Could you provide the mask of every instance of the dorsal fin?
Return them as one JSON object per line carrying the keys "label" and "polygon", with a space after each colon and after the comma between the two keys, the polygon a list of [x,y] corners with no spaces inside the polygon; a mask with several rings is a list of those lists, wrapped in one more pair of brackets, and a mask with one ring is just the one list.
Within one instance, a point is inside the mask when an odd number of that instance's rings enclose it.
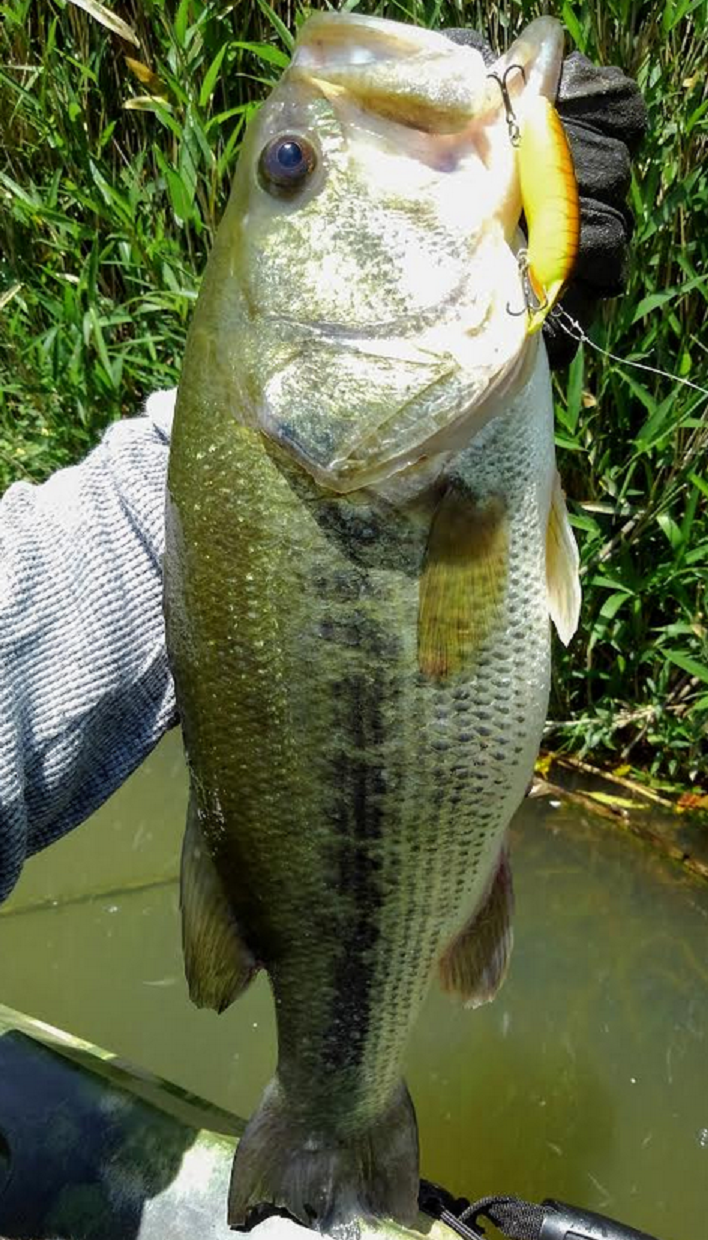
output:
{"label": "dorsal fin", "polygon": [[569,643],[578,626],[581,601],[581,592],[579,574],[579,556],[577,546],[569,521],[559,475],[556,470],[548,522],[546,544],[546,571],[549,613],[561,640],[565,645]]}
{"label": "dorsal fin", "polygon": [[463,490],[453,486],[444,494],[433,516],[420,586],[418,640],[419,667],[425,675],[442,678],[473,663],[481,645],[500,621],[508,573],[508,523],[504,501],[497,495],[478,500]]}

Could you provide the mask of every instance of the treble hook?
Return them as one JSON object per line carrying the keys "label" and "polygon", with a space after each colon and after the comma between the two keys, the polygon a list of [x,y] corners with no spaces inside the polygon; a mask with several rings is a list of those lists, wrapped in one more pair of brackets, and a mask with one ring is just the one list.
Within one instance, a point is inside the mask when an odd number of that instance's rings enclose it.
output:
{"label": "treble hook", "polygon": [[525,84],[526,76],[523,67],[517,64],[513,64],[507,67],[502,79],[495,73],[489,73],[488,76],[497,82],[501,91],[505,113],[505,117],[512,146],[518,147],[520,143],[520,129],[514,111],[507,85],[507,78],[512,71],[517,70],[521,73]]}
{"label": "treble hook", "polygon": [[517,253],[517,260],[522,281],[522,286],[525,302],[524,310],[513,310],[508,302],[506,309],[507,313],[513,317],[519,317],[525,314],[533,314],[542,312],[548,307],[548,300],[546,296],[542,302],[536,292],[532,282],[527,250],[523,249]]}

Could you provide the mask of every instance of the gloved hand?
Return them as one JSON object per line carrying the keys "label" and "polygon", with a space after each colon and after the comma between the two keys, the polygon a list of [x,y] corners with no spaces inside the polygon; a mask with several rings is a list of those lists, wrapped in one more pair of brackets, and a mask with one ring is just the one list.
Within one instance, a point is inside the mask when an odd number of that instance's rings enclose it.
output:
{"label": "gloved hand", "polygon": [[[625,201],[631,179],[631,156],[635,154],[647,128],[647,110],[637,84],[616,66],[596,66],[578,51],[564,59],[556,104],[570,144],[580,198],[581,224],[579,251],[571,280],[559,303],[585,330],[589,327],[603,298],[616,296],[626,288],[632,217]],[[571,361],[579,343],[550,316],[544,321],[543,334],[552,368],[562,368]],[[481,34],[473,30],[452,28],[442,31],[450,40],[476,48],[489,66],[498,58]]]}

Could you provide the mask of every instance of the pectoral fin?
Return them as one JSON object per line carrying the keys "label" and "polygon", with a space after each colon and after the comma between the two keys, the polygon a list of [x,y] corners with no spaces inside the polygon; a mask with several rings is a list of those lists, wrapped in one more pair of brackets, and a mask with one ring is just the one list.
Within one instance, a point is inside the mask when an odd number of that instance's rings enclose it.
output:
{"label": "pectoral fin", "polygon": [[506,975],[513,943],[512,917],[514,904],[512,879],[507,850],[503,848],[493,882],[484,899],[468,922],[447,947],[439,963],[441,983],[444,990],[456,994],[464,1000],[467,1007],[473,1008],[493,1000]]}
{"label": "pectoral fin", "polygon": [[495,495],[479,501],[467,493],[452,486],[444,495],[433,517],[420,585],[418,640],[419,668],[425,675],[441,678],[473,664],[482,644],[500,622],[508,571],[508,527],[506,509],[502,499]]}
{"label": "pectoral fin", "polygon": [[181,865],[181,889],[182,935],[185,969],[191,1000],[199,1007],[210,1007],[219,1012],[224,1011],[247,986],[257,968],[253,956],[243,942],[217,872],[202,835],[194,796],[190,796]]}
{"label": "pectoral fin", "polygon": [[549,612],[561,640],[566,646],[577,629],[581,602],[581,592],[579,574],[579,556],[577,546],[569,521],[559,475],[556,471],[548,522],[546,545],[546,569]]}

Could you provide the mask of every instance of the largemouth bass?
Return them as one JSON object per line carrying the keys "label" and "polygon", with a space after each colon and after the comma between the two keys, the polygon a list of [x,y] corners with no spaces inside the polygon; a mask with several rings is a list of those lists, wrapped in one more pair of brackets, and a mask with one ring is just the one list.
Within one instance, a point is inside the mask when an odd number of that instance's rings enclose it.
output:
{"label": "largemouth bass", "polygon": [[446,988],[474,1006],[491,998],[504,977],[511,945],[511,885],[504,834],[532,774],[545,717],[549,685],[549,610],[567,638],[577,613],[577,560],[555,471],[550,383],[544,345],[526,315],[518,161],[511,126],[529,101],[555,94],[562,56],[561,27],[545,18],[529,27],[489,76],[480,54],[429,31],[354,15],[314,15],[302,28],[291,65],[249,128],[189,334],[172,439],[167,520],[165,614],[192,787],[182,861],[183,944],[190,993],[196,1003],[223,1010],[263,967],[272,983],[278,1030],[278,1069],[237,1150],[229,1198],[229,1222],[242,1226],[258,1203],[272,1203],[320,1230],[363,1217],[415,1218],[419,1171],[415,1113],[400,1072],[406,1041],[436,969]]}

